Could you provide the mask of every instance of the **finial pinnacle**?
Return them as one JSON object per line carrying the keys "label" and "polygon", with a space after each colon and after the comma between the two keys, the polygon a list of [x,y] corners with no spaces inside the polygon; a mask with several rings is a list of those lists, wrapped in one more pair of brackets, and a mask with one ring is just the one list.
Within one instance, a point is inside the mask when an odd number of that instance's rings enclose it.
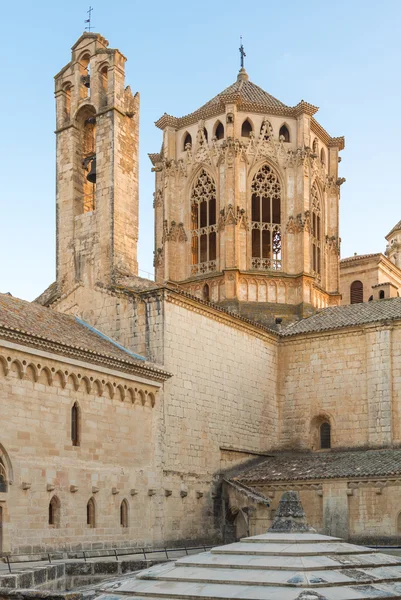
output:
{"label": "finial pinnacle", "polygon": [[244,69],[244,57],[246,57],[246,53],[245,53],[243,44],[242,39],[242,35],[240,35],[240,46],[239,50],[241,58],[240,59],[240,68],[243,69]]}
{"label": "finial pinnacle", "polygon": [[87,12],[88,16],[88,18],[84,20],[85,26],[85,30],[89,32],[92,32],[90,31],[94,28],[91,25],[91,14],[93,10],[93,9],[90,5],[89,8]]}

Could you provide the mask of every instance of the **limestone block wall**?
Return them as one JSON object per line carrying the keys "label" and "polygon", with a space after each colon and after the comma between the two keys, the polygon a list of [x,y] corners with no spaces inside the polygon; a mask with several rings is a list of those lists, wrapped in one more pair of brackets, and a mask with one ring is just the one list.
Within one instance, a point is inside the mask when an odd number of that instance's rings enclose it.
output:
{"label": "limestone block wall", "polygon": [[[1,540],[3,552],[36,553],[52,550],[72,550],[100,548],[115,545],[151,544],[160,539],[158,499],[149,495],[149,490],[160,489],[160,469],[157,463],[158,427],[161,400],[160,385],[106,369],[41,353],[34,349],[23,350],[8,342],[3,342],[0,351],[0,408],[3,424],[0,441],[1,458],[7,474],[8,490],[0,494],[0,504],[3,523]],[[71,408],[76,401],[79,405],[79,445],[74,447],[71,437]],[[60,501],[56,525],[49,525],[49,502],[55,495]],[[87,526],[87,503],[91,497],[95,501],[95,527]],[[120,504],[124,498],[128,503],[128,527],[122,527],[120,521]]]}
{"label": "limestone block wall", "polygon": [[212,540],[219,536],[221,531],[219,491],[215,487],[215,473],[228,466],[223,448],[234,448],[241,451],[235,453],[231,463],[243,462],[258,453],[277,445],[278,413],[276,400],[277,356],[277,339],[258,328],[178,294],[150,291],[133,297],[100,289],[96,291],[78,285],[75,291],[59,302],[55,308],[64,312],[72,312],[125,346],[164,366],[172,375],[170,382],[164,386],[165,400],[161,408],[158,430],[161,451],[160,464],[161,487],[156,491],[160,502],[154,509],[160,511],[161,538],[166,544],[178,540]]}
{"label": "limestone block wall", "polygon": [[285,340],[281,343],[279,355],[280,433],[280,447],[318,449],[314,446],[315,432],[314,422],[321,417],[328,418],[332,426],[332,447],[385,446],[400,441],[399,413],[400,409],[400,323],[391,326],[373,325],[326,334],[317,334]]}
{"label": "limestone block wall", "polygon": [[[273,517],[282,493],[286,489],[298,489],[308,522],[320,533],[340,537],[358,543],[373,545],[399,545],[401,538],[401,524],[400,481],[395,479],[375,481],[338,479],[291,484],[287,482],[283,485],[256,485],[256,489],[270,498],[270,520]],[[265,532],[265,524],[262,519],[265,513],[265,508],[257,506],[254,518],[255,528],[254,536]],[[271,526],[271,521],[266,525]]]}

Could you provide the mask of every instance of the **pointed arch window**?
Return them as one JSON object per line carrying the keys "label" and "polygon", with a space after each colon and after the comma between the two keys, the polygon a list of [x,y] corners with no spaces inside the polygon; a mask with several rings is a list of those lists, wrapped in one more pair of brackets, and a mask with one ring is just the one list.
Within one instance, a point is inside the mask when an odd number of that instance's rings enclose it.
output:
{"label": "pointed arch window", "polygon": [[246,120],[242,123],[241,132],[241,136],[244,137],[250,137],[250,135],[253,130],[251,123],[250,123],[249,119],[244,119]]}
{"label": "pointed arch window", "polygon": [[91,528],[95,528],[96,526],[96,510],[94,498],[90,498],[87,504],[87,526]]}
{"label": "pointed arch window", "polygon": [[316,186],[313,185],[311,193],[311,206],[312,210],[311,219],[311,232],[312,254],[312,272],[319,277],[321,276],[321,236],[322,232],[321,221],[321,206],[318,192]]}
{"label": "pointed arch window", "polygon": [[72,88],[71,83],[67,83],[64,87],[64,95],[65,93],[64,102],[64,110],[65,120],[69,120],[70,119],[71,111],[71,92]]}
{"label": "pointed arch window", "polygon": [[129,510],[128,503],[126,499],[123,499],[120,506],[120,523],[121,527],[126,528],[128,528],[128,514]]}
{"label": "pointed arch window", "polygon": [[73,446],[80,446],[80,412],[79,403],[75,402],[71,410],[71,440]]}
{"label": "pointed arch window", "polygon": [[184,136],[183,146],[183,150],[186,150],[188,145],[191,146],[192,146],[192,137],[189,133],[185,133],[187,134]]}
{"label": "pointed arch window", "polygon": [[53,496],[49,503],[48,512],[48,522],[50,526],[58,528],[60,525],[60,502],[57,496]]}
{"label": "pointed arch window", "polygon": [[265,163],[254,176],[251,187],[252,199],[252,268],[260,270],[281,270],[282,266],[281,253],[281,185],[277,174]]}
{"label": "pointed arch window", "polygon": [[215,137],[218,139],[216,140],[220,140],[224,138],[224,128],[223,124],[219,121],[216,123],[215,130]]}
{"label": "pointed arch window", "polygon": [[90,54],[84,54],[79,60],[80,82],[80,98],[83,99],[88,97],[90,92]]}
{"label": "pointed arch window", "polygon": [[283,138],[283,141],[286,142],[290,142],[290,133],[288,127],[284,124],[283,124],[280,129],[279,132],[279,139]]}
{"label": "pointed arch window", "polygon": [[363,283],[359,280],[353,281],[350,287],[350,302],[351,304],[358,303],[362,303],[363,301]]}
{"label": "pointed arch window", "polygon": [[203,274],[209,272],[217,271],[217,235],[216,212],[216,187],[213,178],[202,168],[192,188],[191,199],[192,239],[192,274]]}

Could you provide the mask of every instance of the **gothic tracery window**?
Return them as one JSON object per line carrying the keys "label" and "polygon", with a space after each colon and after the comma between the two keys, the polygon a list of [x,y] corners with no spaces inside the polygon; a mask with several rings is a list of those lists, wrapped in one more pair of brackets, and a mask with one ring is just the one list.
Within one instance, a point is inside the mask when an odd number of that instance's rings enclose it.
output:
{"label": "gothic tracery window", "polygon": [[216,271],[217,267],[216,261],[217,255],[217,236],[216,213],[216,186],[211,176],[202,168],[192,189],[191,198],[192,234],[192,274],[201,274]]}
{"label": "gothic tracery window", "polygon": [[252,268],[263,270],[281,270],[282,266],[281,257],[281,186],[277,174],[265,163],[254,176],[251,187],[252,197]]}
{"label": "gothic tracery window", "polygon": [[311,230],[312,252],[312,270],[316,275],[321,276],[321,206],[318,192],[314,184],[311,191]]}

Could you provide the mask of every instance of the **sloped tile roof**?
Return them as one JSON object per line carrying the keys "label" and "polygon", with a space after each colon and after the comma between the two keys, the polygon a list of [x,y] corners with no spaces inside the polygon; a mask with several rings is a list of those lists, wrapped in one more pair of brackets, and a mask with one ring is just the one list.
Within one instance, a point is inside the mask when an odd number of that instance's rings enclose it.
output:
{"label": "sloped tile roof", "polygon": [[257,465],[242,471],[230,479],[245,485],[252,485],[282,481],[314,480],[340,478],[377,477],[388,477],[401,476],[401,449],[385,449],[381,450],[333,451],[311,453],[282,453],[269,457]]}
{"label": "sloped tile roof", "polygon": [[14,297],[8,294],[0,294],[0,338],[9,338],[11,333],[18,334],[24,334],[24,338],[28,344],[32,341],[36,346],[46,342],[54,343],[50,348],[68,356],[74,350],[86,354],[85,358],[90,361],[96,357],[96,362],[102,362],[98,359],[110,359],[128,368],[132,367],[139,368],[153,372],[168,375],[163,371],[145,363],[144,358],[131,352],[112,340],[83,322],[78,320],[73,316],[60,313],[35,303],[31,303]]}
{"label": "sloped tile roof", "polygon": [[390,235],[396,231],[401,230],[401,219],[390,231],[387,235],[386,238],[387,239]]}
{"label": "sloped tile roof", "polygon": [[393,298],[375,301],[328,308],[322,310],[316,314],[289,325],[279,333],[284,337],[300,334],[318,332],[366,324],[376,322],[401,319],[401,298]]}
{"label": "sloped tile roof", "polygon": [[383,254],[381,253],[370,253],[372,254],[355,255],[341,259],[340,260],[340,265],[345,263],[354,262],[365,259],[373,258],[377,257],[377,258],[381,257],[385,258]]}
{"label": "sloped tile roof", "polygon": [[265,106],[267,109],[276,108],[289,108],[284,103],[277,99],[249,80],[247,79],[238,78],[235,82],[226,88],[220,93],[213,98],[192,114],[194,114],[216,104],[219,104],[227,98],[233,97],[238,98],[244,103],[253,103]]}

